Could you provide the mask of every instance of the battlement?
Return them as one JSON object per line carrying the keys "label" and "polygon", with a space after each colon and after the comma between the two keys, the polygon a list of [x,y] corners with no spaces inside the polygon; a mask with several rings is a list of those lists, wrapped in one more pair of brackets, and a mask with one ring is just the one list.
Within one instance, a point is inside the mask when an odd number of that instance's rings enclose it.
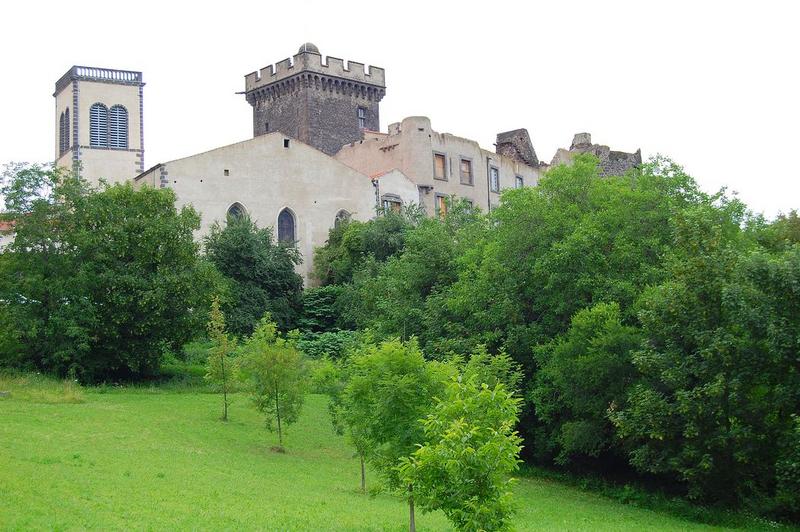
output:
{"label": "battlement", "polygon": [[76,66],[71,67],[56,83],[54,96],[62,90],[74,80],[80,80],[110,83],[139,86],[143,86],[142,76],[142,72],[111,69],[94,67]]}
{"label": "battlement", "polygon": [[334,77],[353,82],[361,83],[385,89],[385,72],[383,68],[376,67],[353,61],[346,62],[342,59],[330,56],[324,57],[311,49],[306,49],[304,45],[298,53],[273,65],[269,65],[245,76],[245,91],[247,92],[267,86],[301,73],[313,73],[325,77]]}

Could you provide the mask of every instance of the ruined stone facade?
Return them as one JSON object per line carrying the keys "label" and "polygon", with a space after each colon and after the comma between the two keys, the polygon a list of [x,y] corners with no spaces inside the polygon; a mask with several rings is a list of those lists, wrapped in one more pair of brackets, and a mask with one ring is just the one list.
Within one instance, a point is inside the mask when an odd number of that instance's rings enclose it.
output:
{"label": "ruined stone facade", "polygon": [[253,107],[253,136],[279,131],[310,145],[329,155],[335,154],[343,145],[361,139],[363,130],[379,130],[379,104],[385,93],[384,69],[350,61],[345,65],[342,59],[322,56],[316,46],[306,42],[294,56],[247,75],[245,93],[247,100]]}
{"label": "ruined stone facade", "polygon": [[575,134],[569,150],[563,149],[558,149],[551,162],[551,166],[562,164],[568,164],[577,153],[591,153],[599,159],[600,171],[600,176],[621,175],[631,168],[641,165],[642,161],[641,150],[632,153],[612,150],[606,145],[592,144],[591,134],[583,132]]}

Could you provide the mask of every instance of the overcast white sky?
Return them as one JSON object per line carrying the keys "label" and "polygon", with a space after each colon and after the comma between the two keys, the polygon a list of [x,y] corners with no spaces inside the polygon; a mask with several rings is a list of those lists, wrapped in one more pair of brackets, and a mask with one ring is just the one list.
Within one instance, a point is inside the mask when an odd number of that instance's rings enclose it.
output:
{"label": "overcast white sky", "polygon": [[386,68],[387,92],[381,107],[381,128],[410,115],[429,115],[435,130],[472,138],[491,150],[495,133],[524,126],[530,133],[539,158],[549,162],[557,147],[568,147],[575,132],[591,131],[594,142],[631,152],[640,147],[645,157],[661,152],[680,162],[709,192],[728,185],[756,211],[772,216],[800,206],[800,171],[797,159],[800,133],[800,2],[624,1],[395,1],[244,1],[205,2],[76,1],[61,5],[31,0],[4,4],[0,80],[0,161],[46,161],[54,158],[54,82],[74,64],[144,71],[145,162],[148,166],[252,137],[251,109],[242,95],[245,74],[295,54],[301,42],[314,42],[323,54]]}

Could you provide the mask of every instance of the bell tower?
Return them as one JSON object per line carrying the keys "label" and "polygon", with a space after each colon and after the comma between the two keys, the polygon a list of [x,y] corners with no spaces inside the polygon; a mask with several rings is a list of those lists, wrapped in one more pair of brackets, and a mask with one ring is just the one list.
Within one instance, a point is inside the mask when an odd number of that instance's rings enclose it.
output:
{"label": "bell tower", "polygon": [[362,139],[362,130],[379,131],[379,104],[385,93],[385,69],[354,62],[328,56],[324,58],[314,44],[305,42],[294,56],[245,76],[245,97],[253,108],[253,136],[279,131],[314,147],[330,155],[337,153],[342,146]]}
{"label": "bell tower", "polygon": [[110,183],[130,180],[144,170],[143,125],[143,84],[141,72],[79,66],[73,66],[56,82],[54,95],[55,101],[55,162],[57,166],[77,169],[83,177],[94,185],[104,178]]}

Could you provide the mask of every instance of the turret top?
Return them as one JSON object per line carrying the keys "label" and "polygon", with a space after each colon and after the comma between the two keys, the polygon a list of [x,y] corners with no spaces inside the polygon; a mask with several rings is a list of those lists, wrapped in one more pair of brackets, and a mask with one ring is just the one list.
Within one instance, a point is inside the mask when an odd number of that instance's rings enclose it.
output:
{"label": "turret top", "polygon": [[307,42],[303,44],[302,44],[298,50],[298,54],[299,53],[309,52],[318,54],[320,53],[318,47],[312,43],[308,42]]}

